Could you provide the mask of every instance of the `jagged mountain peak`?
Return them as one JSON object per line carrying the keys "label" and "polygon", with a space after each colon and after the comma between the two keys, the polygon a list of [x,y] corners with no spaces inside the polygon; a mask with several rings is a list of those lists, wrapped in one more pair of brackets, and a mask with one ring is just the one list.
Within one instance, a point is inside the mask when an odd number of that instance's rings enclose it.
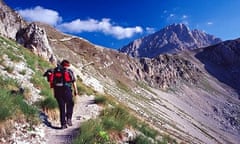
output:
{"label": "jagged mountain peak", "polygon": [[120,51],[126,53],[131,56],[136,57],[147,57],[152,58],[164,53],[174,53],[187,49],[195,49],[200,47],[204,47],[208,46],[221,42],[221,39],[215,37],[215,36],[211,35],[199,30],[190,30],[190,28],[184,24],[180,23],[181,24],[173,24],[166,27],[154,33],[143,38],[137,39],[120,49]]}
{"label": "jagged mountain peak", "polygon": [[179,30],[190,31],[190,30],[185,24],[181,23],[176,23],[172,24],[166,27],[165,29],[170,30]]}

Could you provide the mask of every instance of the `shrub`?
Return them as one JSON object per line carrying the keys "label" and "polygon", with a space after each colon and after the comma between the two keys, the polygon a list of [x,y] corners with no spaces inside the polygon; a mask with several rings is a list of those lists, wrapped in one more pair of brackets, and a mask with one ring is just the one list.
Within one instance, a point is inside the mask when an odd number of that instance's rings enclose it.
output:
{"label": "shrub", "polygon": [[55,98],[53,97],[47,97],[42,101],[40,103],[41,108],[46,109],[54,109],[58,107],[58,104]]}
{"label": "shrub", "polygon": [[157,131],[152,129],[146,124],[140,124],[142,125],[137,125],[137,130],[138,128],[140,132],[141,131],[145,136],[153,138],[153,139],[157,136],[158,132]]}
{"label": "shrub", "polygon": [[96,97],[95,95],[95,100],[94,100],[96,104],[106,104],[107,98],[105,96],[101,95],[97,95]]}
{"label": "shrub", "polygon": [[108,108],[104,110],[103,111],[101,116],[104,129],[109,130],[116,130],[120,131],[124,129],[124,128],[128,123],[130,118],[128,114],[123,108],[119,107],[116,107],[112,108]]}
{"label": "shrub", "polygon": [[100,143],[104,143],[106,142],[104,138],[102,138],[99,134],[100,131],[102,131],[102,125],[99,119],[95,119],[97,120],[90,120],[85,122],[81,124],[81,130],[79,136],[74,140],[73,144],[89,144]]}
{"label": "shrub", "polygon": [[137,136],[133,143],[138,144],[150,144],[153,143],[149,140],[150,139],[144,136]]}

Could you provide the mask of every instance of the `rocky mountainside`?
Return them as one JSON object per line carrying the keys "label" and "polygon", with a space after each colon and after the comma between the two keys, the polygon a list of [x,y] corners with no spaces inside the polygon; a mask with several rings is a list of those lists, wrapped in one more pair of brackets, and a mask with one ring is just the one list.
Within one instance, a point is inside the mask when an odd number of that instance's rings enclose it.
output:
{"label": "rocky mountainside", "polygon": [[16,41],[40,56],[55,62],[55,58],[54,56],[51,48],[48,43],[47,36],[44,30],[39,27],[35,24],[34,23],[28,24],[20,15],[10,8],[1,0],[0,1],[0,35],[16,40]]}
{"label": "rocky mountainside", "polygon": [[16,34],[18,31],[20,29],[26,26],[27,24],[18,13],[17,13],[6,5],[3,1],[4,0],[0,0],[0,34],[6,37],[14,39],[16,38]]}
{"label": "rocky mountainside", "polygon": [[[42,37],[36,36],[32,40],[34,47],[43,46],[42,42],[44,41],[49,44],[49,47],[56,58],[60,60],[64,58],[68,59],[73,63],[75,72],[83,81],[87,85],[100,92],[110,94],[119,102],[127,106],[136,113],[138,117],[145,120],[161,133],[168,135],[174,138],[179,142],[187,143],[216,144],[223,143],[237,144],[240,140],[240,103],[238,89],[239,80],[236,75],[239,75],[239,39],[231,41],[227,41],[210,47],[184,51],[173,54],[165,54],[153,56],[155,58],[134,58],[118,51],[95,45],[84,39],[62,33],[50,26],[42,23],[34,23],[18,29],[18,42],[27,35],[26,31],[36,31],[40,30],[40,34],[47,35]],[[202,34],[192,31],[185,36],[182,49],[186,46],[202,46],[215,40],[215,43],[220,41],[210,36],[207,39],[206,34]],[[182,27],[181,31],[190,31],[183,24],[169,26],[169,29],[173,27]],[[180,37],[175,33],[172,40],[179,42]],[[191,43],[197,40],[192,35],[202,40],[197,43]],[[7,29],[11,29],[11,25],[6,24]],[[45,50],[39,50],[39,56]],[[166,33],[165,36],[171,35],[171,33]],[[26,29],[30,26],[30,30]],[[28,43],[25,45],[32,45]]]}
{"label": "rocky mountainside", "polygon": [[196,50],[197,53],[196,56],[201,62],[205,64],[205,69],[212,75],[222,82],[225,83],[238,91],[239,94],[240,90],[240,85],[239,87],[240,80],[239,76],[240,72],[240,68],[239,70],[240,64],[240,39],[235,39],[237,40],[231,40],[220,43],[216,45],[212,46],[202,49]]}
{"label": "rocky mountainside", "polygon": [[198,30],[193,30],[191,31],[186,25],[182,24],[174,24],[169,26],[168,26],[155,33],[139,39],[135,40],[127,45],[120,49],[120,51],[126,53],[131,56],[136,57],[147,57],[152,58],[159,55],[159,54],[168,53],[174,53],[187,49],[194,49],[196,48],[209,46],[218,43],[222,40],[213,36]]}

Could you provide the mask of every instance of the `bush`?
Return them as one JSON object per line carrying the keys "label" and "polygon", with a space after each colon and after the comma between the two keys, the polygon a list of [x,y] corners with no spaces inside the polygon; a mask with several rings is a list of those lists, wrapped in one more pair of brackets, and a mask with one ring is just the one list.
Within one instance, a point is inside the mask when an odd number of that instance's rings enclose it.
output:
{"label": "bush", "polygon": [[128,123],[130,118],[127,112],[123,108],[119,107],[116,107],[112,108],[108,108],[104,110],[103,111],[101,116],[103,121],[103,125],[104,129],[109,130],[116,130],[120,131],[124,129],[124,128]]}
{"label": "bush", "polygon": [[96,97],[95,95],[95,100],[94,100],[96,104],[106,104],[107,98],[106,97],[101,95],[97,95]]}
{"label": "bush", "polygon": [[157,131],[152,129],[146,124],[141,124],[143,125],[139,125],[136,127],[140,130],[138,131],[141,131],[145,136],[150,137],[154,139],[157,135],[159,133]]}
{"label": "bush", "polygon": [[138,144],[151,144],[152,143],[147,137],[143,136],[137,136],[133,143]]}
{"label": "bush", "polygon": [[106,143],[108,140],[108,138],[104,138],[108,136],[107,135],[106,133],[102,134],[103,130],[102,125],[99,119],[95,119],[97,120],[90,120],[85,122],[81,124],[81,130],[79,136],[74,140],[73,144],[87,144],[102,143]]}
{"label": "bush", "polygon": [[54,109],[58,107],[58,104],[55,98],[53,97],[47,97],[42,101],[40,102],[40,106],[44,109]]}

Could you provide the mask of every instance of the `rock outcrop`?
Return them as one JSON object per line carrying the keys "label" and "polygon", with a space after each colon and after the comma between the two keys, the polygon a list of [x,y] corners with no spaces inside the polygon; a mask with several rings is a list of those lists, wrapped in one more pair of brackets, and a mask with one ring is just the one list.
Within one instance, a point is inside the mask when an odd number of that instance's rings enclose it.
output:
{"label": "rock outcrop", "polygon": [[47,36],[45,30],[41,28],[35,23],[27,24],[27,23],[20,15],[10,8],[1,0],[0,1],[0,35],[13,39],[27,48],[31,49],[32,51],[40,56],[53,62],[55,61],[55,57],[52,51],[52,49],[48,42]]}
{"label": "rock outcrop", "polygon": [[53,62],[55,61],[54,55],[51,47],[49,44],[47,37],[47,35],[44,29],[40,27],[35,23],[31,23],[25,28],[21,28],[23,29],[19,30],[16,36],[16,41],[21,44],[25,47],[28,48],[35,53],[40,56],[46,59],[48,59]]}
{"label": "rock outcrop", "polygon": [[198,80],[202,73],[200,69],[190,61],[176,55],[166,54],[165,55],[161,55],[152,59],[150,59],[144,58],[140,59],[141,67],[141,71],[142,79],[146,81],[147,83],[153,87],[166,89],[168,88],[177,86],[181,81],[184,81],[191,84],[197,84]]}
{"label": "rock outcrop", "polygon": [[16,35],[16,34],[18,31],[19,30],[27,25],[25,21],[24,21],[20,15],[10,8],[1,0],[0,1],[0,35],[13,39],[15,39]]}

